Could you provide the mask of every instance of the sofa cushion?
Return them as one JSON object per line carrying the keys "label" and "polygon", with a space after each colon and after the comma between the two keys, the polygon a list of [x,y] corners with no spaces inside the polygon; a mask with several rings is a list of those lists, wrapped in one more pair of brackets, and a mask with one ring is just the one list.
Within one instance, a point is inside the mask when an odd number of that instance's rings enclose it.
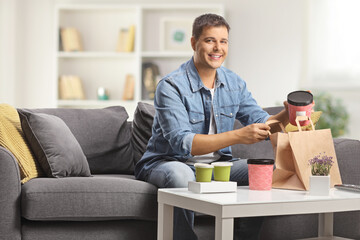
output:
{"label": "sofa cushion", "polygon": [[83,221],[125,219],[143,219],[154,220],[157,216],[157,187],[146,182],[135,180],[133,175],[94,175],[94,177],[88,178],[75,177],[67,178],[39,178],[33,179],[22,186],[21,203],[23,217],[30,220],[58,220]]}
{"label": "sofa cushion", "polygon": [[48,177],[58,177],[81,176],[91,176],[88,163],[84,154],[79,144],[63,120],[56,116],[43,113],[33,113],[23,110],[18,110],[21,121],[22,128],[32,150],[37,160]]}
{"label": "sofa cushion", "polygon": [[143,102],[139,102],[135,111],[133,118],[133,135],[132,140],[134,152],[134,163],[136,164],[140,159],[145,152],[148,141],[152,135],[152,127],[153,121],[155,114],[155,109],[153,105]]}
{"label": "sofa cushion", "polygon": [[79,143],[88,161],[90,168],[92,174],[111,173],[132,173],[134,168],[133,157],[133,152],[131,144],[131,124],[127,122],[128,115],[124,107],[117,106],[100,109],[74,109],[62,108],[40,109],[25,109],[31,112],[51,114],[61,118],[69,128]]}
{"label": "sofa cushion", "polygon": [[9,150],[15,157],[19,165],[21,182],[24,183],[28,181],[33,178],[44,175],[44,174],[40,166],[35,159],[27,143],[22,130],[18,113],[15,108],[7,104],[0,104],[0,146],[1,146]]}

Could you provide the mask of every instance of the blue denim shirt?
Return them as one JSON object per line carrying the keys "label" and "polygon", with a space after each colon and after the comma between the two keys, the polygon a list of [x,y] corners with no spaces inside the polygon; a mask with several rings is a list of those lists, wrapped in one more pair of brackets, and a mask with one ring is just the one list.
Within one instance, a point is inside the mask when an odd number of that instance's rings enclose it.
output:
{"label": "blue denim shirt", "polygon": [[[245,82],[237,75],[224,67],[217,68],[214,99],[212,100],[210,91],[202,82],[195,67],[193,59],[189,61],[181,65],[180,68],[166,76],[159,82],[155,93],[154,104],[156,110],[152,130],[152,136],[148,143],[146,151],[135,167],[135,176],[139,179],[146,180],[149,172],[157,163],[160,160],[178,161],[185,162],[191,157],[192,142],[195,134],[208,134],[211,110],[212,106],[216,123],[217,133],[220,133],[233,130],[235,118],[239,120],[244,126],[254,123],[263,123],[270,117],[256,102],[247,88]],[[218,151],[221,156],[220,160],[228,160],[232,159],[231,152],[231,147],[227,147]]]}

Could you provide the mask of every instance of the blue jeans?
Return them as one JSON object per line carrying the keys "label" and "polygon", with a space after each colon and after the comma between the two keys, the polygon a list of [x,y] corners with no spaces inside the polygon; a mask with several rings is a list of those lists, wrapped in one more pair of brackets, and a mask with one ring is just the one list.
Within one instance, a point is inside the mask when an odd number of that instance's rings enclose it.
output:
{"label": "blue jeans", "polygon": [[[188,185],[188,181],[195,181],[195,171],[194,167],[178,161],[168,161],[164,160],[156,165],[151,171],[148,177],[147,182],[151,183],[160,188],[186,188]],[[192,211],[174,207],[174,240],[194,240],[198,239],[193,229],[194,223],[194,212]],[[262,217],[253,217],[249,218],[243,218],[235,219],[234,224],[234,239],[239,240],[244,239],[249,240],[254,239],[258,239],[259,233],[262,225],[263,219]],[[231,168],[230,181],[236,181],[239,186],[248,185],[248,176],[247,159],[240,159],[233,161],[233,165]]]}

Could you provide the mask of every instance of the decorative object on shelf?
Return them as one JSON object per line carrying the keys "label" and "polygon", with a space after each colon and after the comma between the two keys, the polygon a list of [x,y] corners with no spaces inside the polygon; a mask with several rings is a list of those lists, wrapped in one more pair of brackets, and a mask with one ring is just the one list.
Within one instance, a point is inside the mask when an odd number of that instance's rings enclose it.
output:
{"label": "decorative object on shelf", "polygon": [[133,100],[134,98],[135,79],[133,75],[131,74],[127,74],[126,77],[125,85],[124,87],[122,99],[125,100]]}
{"label": "decorative object on shelf", "polygon": [[340,99],[337,99],[328,93],[322,92],[318,94],[314,94],[315,105],[315,109],[324,112],[322,116],[319,120],[317,126],[318,129],[325,129],[330,128],[334,138],[344,135],[347,131],[347,127],[349,120],[349,114],[346,107]]}
{"label": "decorative object on shelf", "polygon": [[164,18],[161,22],[161,26],[160,49],[163,51],[191,51],[191,45],[190,40],[191,38],[192,20],[188,19]]}
{"label": "decorative object on shelf", "polygon": [[128,28],[124,28],[120,29],[117,47],[117,51],[120,52],[132,52],[134,51],[135,35],[135,25],[132,25]]}
{"label": "decorative object on shelf", "polygon": [[98,100],[109,100],[109,95],[108,90],[102,87],[99,87],[97,91],[97,94]]}
{"label": "decorative object on shelf", "polygon": [[154,97],[156,86],[160,79],[159,66],[153,63],[143,63],[142,68],[142,99],[145,100],[150,100],[154,99]]}
{"label": "decorative object on shelf", "polygon": [[81,79],[77,76],[71,75],[61,75],[59,81],[59,98],[63,100],[81,100],[85,99],[85,96],[83,88]]}
{"label": "decorative object on shelf", "polygon": [[334,163],[333,158],[332,156],[327,156],[324,151],[323,156],[321,153],[317,155],[309,160],[309,164],[311,167],[310,186],[310,192],[309,190],[310,195],[319,196],[325,196],[329,194],[330,188],[330,170]]}
{"label": "decorative object on shelf", "polygon": [[61,28],[60,31],[60,44],[62,47],[63,51],[68,52],[79,51],[83,51],[83,49],[80,35],[79,31],[75,28],[71,27],[66,27],[68,28]]}

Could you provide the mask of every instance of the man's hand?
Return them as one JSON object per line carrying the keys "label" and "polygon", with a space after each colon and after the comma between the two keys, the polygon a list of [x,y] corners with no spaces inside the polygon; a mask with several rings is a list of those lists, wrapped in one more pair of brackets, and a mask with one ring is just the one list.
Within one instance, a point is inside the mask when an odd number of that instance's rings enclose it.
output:
{"label": "man's hand", "polygon": [[[284,108],[282,111],[275,115],[269,116],[271,117],[267,120],[277,120],[281,122],[282,122],[283,126],[286,126],[289,122],[288,102],[286,101],[283,102]],[[273,124],[271,131],[271,133],[273,133],[281,131],[281,130],[280,126],[274,125]]]}
{"label": "man's hand", "polygon": [[251,144],[262,141],[269,137],[271,128],[266,124],[262,123],[256,123],[247,126],[237,130],[236,129],[236,133],[238,137],[238,143],[245,144]]}

